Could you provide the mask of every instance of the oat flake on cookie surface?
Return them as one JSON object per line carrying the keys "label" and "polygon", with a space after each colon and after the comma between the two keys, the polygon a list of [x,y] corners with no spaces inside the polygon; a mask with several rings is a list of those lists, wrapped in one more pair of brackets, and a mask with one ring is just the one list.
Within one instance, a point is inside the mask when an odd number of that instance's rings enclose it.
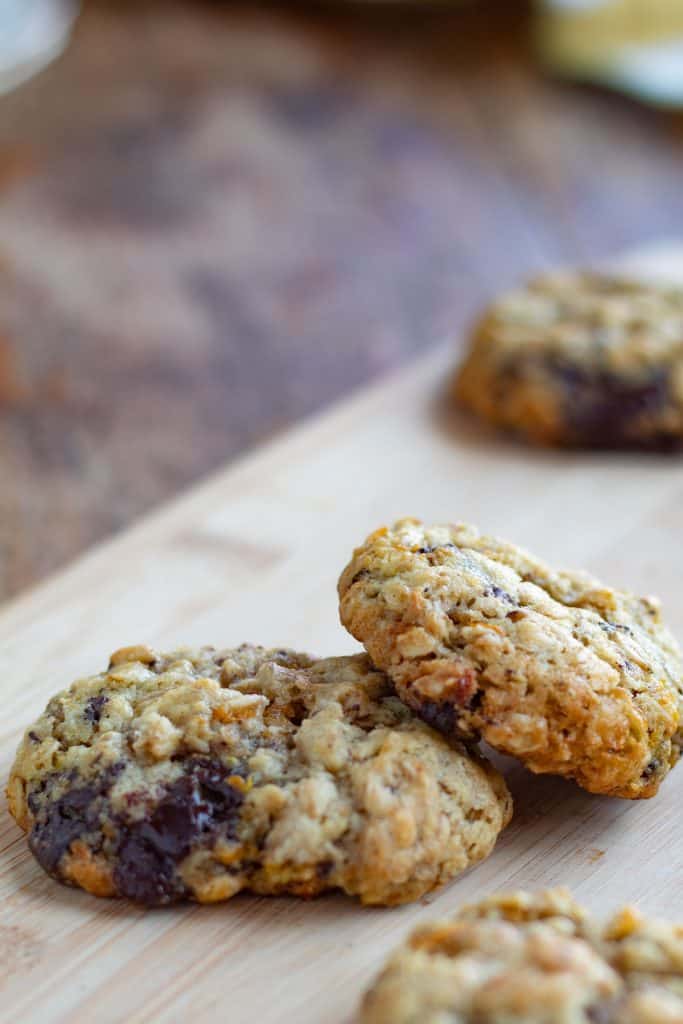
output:
{"label": "oat flake on cookie surface", "polygon": [[555,570],[517,546],[482,534],[464,523],[430,527],[410,518],[372,533],[354,553],[339,582],[341,620],[351,634],[363,643],[376,666],[390,674],[402,699],[429,723],[446,733],[472,740],[481,737],[501,752],[520,758],[533,771],[571,777],[591,792],[631,798],[652,796],[679,756],[683,673],[679,648],[662,623],[658,602],[608,587],[585,573]]}
{"label": "oat flake on cookie surface", "polygon": [[145,905],[159,905],[190,898],[202,902],[224,901],[245,888],[260,894],[312,895],[338,888],[371,904],[395,904],[417,899],[487,855],[511,814],[511,800],[502,777],[485,761],[427,727],[398,700],[386,675],[374,669],[365,655],[317,660],[301,654],[246,645],[233,650],[198,649],[159,654],[143,646],[116,651],[106,672],[80,680],[54,698],[22,738],[7,789],[11,812],[28,834],[30,849],[50,875],[101,896],[122,896]]}

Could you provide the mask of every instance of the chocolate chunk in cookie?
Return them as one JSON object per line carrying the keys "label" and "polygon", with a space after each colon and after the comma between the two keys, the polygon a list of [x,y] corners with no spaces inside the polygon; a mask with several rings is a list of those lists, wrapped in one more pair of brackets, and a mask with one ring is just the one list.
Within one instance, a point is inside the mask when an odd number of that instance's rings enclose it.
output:
{"label": "chocolate chunk in cookie", "polygon": [[270,651],[246,645],[235,650],[205,649],[160,655],[138,646],[114,653],[107,672],[81,680],[52,699],[19,747],[8,789],[11,812],[28,833],[31,852],[48,874],[99,895],[119,895],[145,905],[162,905],[186,898],[207,902],[227,899],[241,890],[312,896],[329,889],[341,889],[367,903],[400,903],[420,897],[487,855],[511,814],[511,799],[502,778],[483,759],[427,727],[398,700],[387,677],[373,668],[366,656],[319,660],[285,650]]}

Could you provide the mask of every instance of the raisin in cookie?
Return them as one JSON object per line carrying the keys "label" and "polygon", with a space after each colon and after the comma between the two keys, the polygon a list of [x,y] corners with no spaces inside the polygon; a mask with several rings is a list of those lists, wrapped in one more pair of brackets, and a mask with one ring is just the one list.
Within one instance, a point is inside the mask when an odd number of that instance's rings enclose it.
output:
{"label": "raisin in cookie", "polygon": [[366,648],[376,666],[390,674],[402,699],[429,723],[446,733],[472,739],[481,736],[498,750],[522,759],[534,772],[569,776],[591,792],[634,798],[652,796],[679,755],[683,671],[678,646],[662,624],[657,602],[608,588],[584,573],[555,571],[516,546],[483,535],[467,524],[429,527],[409,518],[374,533],[355,552],[339,583],[341,621]]}
{"label": "raisin in cookie", "polygon": [[202,902],[225,900],[244,888],[263,894],[291,893],[308,897],[338,887],[368,903],[396,904],[416,899],[487,855],[511,814],[511,800],[504,782],[490,765],[426,727],[395,696],[387,677],[374,669],[366,655],[318,660],[288,651],[271,651],[246,645],[235,650],[204,649],[163,655],[140,646],[114,653],[107,672],[80,681],[53,698],[20,745],[7,789],[12,814],[27,832],[32,853],[49,874],[101,896],[119,895],[152,906],[188,897]]}
{"label": "raisin in cookie", "polygon": [[361,1016],[362,1024],[558,1024],[680,1024],[683,1018],[683,928],[645,920],[632,910],[624,910],[602,931],[563,889],[558,889],[533,896],[522,892],[496,896],[462,909],[453,919],[421,926],[393,956],[365,998]]}
{"label": "raisin in cookie", "polygon": [[470,351],[456,379],[456,394],[460,402],[491,423],[510,428],[537,443],[590,447],[678,449],[683,441],[683,289],[635,282],[601,274],[574,272],[541,277],[499,299],[488,310],[474,332]]}

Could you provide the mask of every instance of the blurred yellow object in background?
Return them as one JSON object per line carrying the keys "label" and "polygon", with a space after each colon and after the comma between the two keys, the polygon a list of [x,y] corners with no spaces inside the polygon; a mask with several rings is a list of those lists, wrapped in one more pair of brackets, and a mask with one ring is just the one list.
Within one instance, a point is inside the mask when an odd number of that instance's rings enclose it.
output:
{"label": "blurred yellow object in background", "polygon": [[544,0],[541,5],[537,37],[539,50],[546,64],[556,71],[615,87],[652,102],[664,105],[683,106],[683,0]]}

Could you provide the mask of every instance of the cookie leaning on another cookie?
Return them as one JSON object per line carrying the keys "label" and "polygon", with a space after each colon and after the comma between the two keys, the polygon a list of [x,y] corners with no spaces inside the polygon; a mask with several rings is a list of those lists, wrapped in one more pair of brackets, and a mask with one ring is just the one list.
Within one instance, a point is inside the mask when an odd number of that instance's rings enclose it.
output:
{"label": "cookie leaning on another cookie", "polygon": [[101,896],[122,895],[142,904],[159,905],[186,898],[209,902],[227,899],[244,888],[260,893],[310,896],[338,887],[367,903],[396,904],[419,898],[488,854],[511,814],[511,800],[504,781],[490,765],[426,727],[396,698],[388,680],[363,656],[314,660],[304,654],[246,646],[233,650],[202,649],[161,655],[142,647],[115,652],[107,672],[80,681],[53,698],[20,744],[7,789],[12,814],[29,835],[30,848],[46,872]]}
{"label": "cookie leaning on another cookie", "polygon": [[521,892],[498,895],[462,909],[454,918],[419,927],[392,957],[365,997],[361,1015],[362,1024],[553,1024],[679,1024],[683,1017],[683,928],[663,922],[648,922],[632,909],[624,910],[601,930],[563,888],[534,895]]}
{"label": "cookie leaning on another cookie", "polygon": [[408,518],[374,533],[357,549],[339,581],[341,623],[365,646],[374,663],[391,676],[401,697],[428,722],[447,733],[473,739],[481,737],[502,752],[522,759],[534,772],[567,775],[592,792],[632,798],[652,796],[679,756],[683,671],[677,645],[662,623],[658,603],[607,587],[586,574],[554,570],[516,546],[484,535],[466,524],[429,527]]}
{"label": "cookie leaning on another cookie", "polygon": [[615,276],[584,272],[565,272],[539,278],[493,302],[473,333],[470,350],[458,374],[454,391],[459,401],[487,421],[509,428],[540,444],[606,448],[677,449],[683,446],[683,289],[629,281]]}

